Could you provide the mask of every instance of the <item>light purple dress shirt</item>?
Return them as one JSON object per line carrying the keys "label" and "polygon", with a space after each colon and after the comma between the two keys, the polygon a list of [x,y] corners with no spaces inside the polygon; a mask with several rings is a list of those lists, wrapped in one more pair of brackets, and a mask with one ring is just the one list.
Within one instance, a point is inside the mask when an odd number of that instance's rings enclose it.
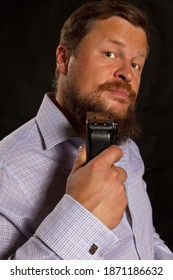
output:
{"label": "light purple dress shirt", "polygon": [[71,125],[51,100],[53,94],[46,94],[36,117],[2,140],[0,146],[0,259],[61,259],[78,260],[127,259],[173,259],[173,254],[159,237],[153,228],[152,211],[145,184],[142,178],[145,169],[136,144],[130,139],[121,146],[125,155],[117,164],[125,169],[128,175],[125,185],[128,198],[128,208],[120,224],[114,230],[109,230],[106,226],[75,200],[65,193],[66,181],[80,146],[85,144],[76,134]]}

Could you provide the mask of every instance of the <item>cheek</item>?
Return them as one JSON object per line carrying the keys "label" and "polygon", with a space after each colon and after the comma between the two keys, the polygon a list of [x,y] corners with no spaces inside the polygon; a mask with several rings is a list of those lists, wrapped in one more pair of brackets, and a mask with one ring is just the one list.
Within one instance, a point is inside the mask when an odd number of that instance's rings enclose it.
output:
{"label": "cheek", "polygon": [[97,84],[97,76],[95,71],[91,64],[85,63],[87,64],[80,65],[79,64],[75,70],[75,75],[76,79],[81,91],[86,92],[92,92]]}
{"label": "cheek", "polygon": [[137,77],[134,77],[134,78],[131,85],[133,90],[136,92],[137,95],[139,90],[141,79],[138,75]]}

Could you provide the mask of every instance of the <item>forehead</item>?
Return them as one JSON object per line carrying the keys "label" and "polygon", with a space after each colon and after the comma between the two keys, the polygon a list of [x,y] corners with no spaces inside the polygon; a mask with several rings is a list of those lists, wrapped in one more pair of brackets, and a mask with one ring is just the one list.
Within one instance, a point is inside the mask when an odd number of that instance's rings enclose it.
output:
{"label": "forehead", "polygon": [[90,31],[83,39],[83,41],[92,43],[100,44],[107,41],[118,41],[123,43],[121,44],[128,44],[136,46],[136,47],[141,49],[145,52],[147,57],[148,47],[147,37],[145,31],[140,27],[136,27],[126,20],[122,18],[117,16],[114,16],[104,20],[98,20],[94,22]]}

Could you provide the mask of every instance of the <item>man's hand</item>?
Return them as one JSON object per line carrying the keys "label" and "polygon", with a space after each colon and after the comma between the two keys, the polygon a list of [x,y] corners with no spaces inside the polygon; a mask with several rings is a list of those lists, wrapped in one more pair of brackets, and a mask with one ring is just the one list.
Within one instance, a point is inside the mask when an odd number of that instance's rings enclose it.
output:
{"label": "man's hand", "polygon": [[66,193],[71,196],[85,207],[101,221],[110,229],[112,229],[117,226],[120,222],[122,218],[127,205],[127,199],[124,185],[123,184],[127,177],[126,172],[122,168],[112,165],[116,162],[118,162],[123,155],[122,150],[118,146],[112,145],[106,149],[101,153],[86,164],[86,149],[83,147],[79,149],[79,153],[72,170],[68,178],[67,182]]}

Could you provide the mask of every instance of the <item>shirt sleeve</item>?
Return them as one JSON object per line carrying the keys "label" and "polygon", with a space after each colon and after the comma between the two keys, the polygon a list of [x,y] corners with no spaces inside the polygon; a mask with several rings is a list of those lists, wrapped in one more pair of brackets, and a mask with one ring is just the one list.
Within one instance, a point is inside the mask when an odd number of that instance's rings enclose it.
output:
{"label": "shirt sleeve", "polygon": [[[142,226],[147,227],[147,221],[151,221],[148,225],[148,232],[152,232],[148,235],[150,238],[150,234],[152,238],[148,239],[147,243],[144,242],[145,235],[144,237],[143,235],[143,240],[144,241],[140,242],[140,248],[142,244],[143,252],[141,253],[143,253],[149,245],[151,247],[147,249],[149,249],[153,248],[153,252],[152,254],[154,259],[159,260],[163,259],[164,260],[172,260],[173,258],[173,254],[160,237],[158,233],[157,234],[153,225],[152,213],[152,209],[151,208],[151,213],[146,211],[149,211],[149,207],[150,207],[148,203],[146,205],[146,199],[143,205],[142,204],[142,198],[143,196],[141,192],[139,196],[138,194],[138,200],[137,202],[136,200],[133,208],[136,212],[137,209],[139,215],[139,208],[137,205],[138,201],[143,207],[141,209],[141,215],[142,219],[138,220],[137,224],[136,222],[138,228],[142,228]],[[128,174],[131,180],[133,180],[133,179],[137,173],[136,170],[140,171],[140,177],[138,181],[135,182],[141,182],[140,178],[143,178],[144,170],[144,164],[138,148],[136,144],[132,141],[130,141],[130,157],[132,157],[130,166],[132,169],[134,162],[135,164],[133,173]],[[147,187],[146,182],[142,179],[142,183],[137,185],[142,185],[144,189],[145,188],[148,201],[150,201],[149,198],[147,191]],[[136,185],[135,192],[133,198],[137,198],[137,194],[136,189],[141,190]],[[135,183],[134,180],[131,184],[131,188],[133,185],[133,188]],[[145,224],[143,221],[145,217]],[[136,230],[134,233],[138,232]],[[142,220],[143,226],[141,223]],[[137,214],[135,217],[136,218]]]}
{"label": "shirt sleeve", "polygon": [[154,259],[157,260],[173,260],[173,254],[170,249],[166,246],[164,242],[160,237],[155,231],[155,228],[154,231]]}
{"label": "shirt sleeve", "polygon": [[22,260],[31,259],[35,260],[40,259],[72,259],[103,259],[104,255],[111,247],[115,243],[120,241],[116,235],[79,203],[67,194],[65,194],[53,210],[40,224],[36,229],[35,227],[34,220],[35,212],[36,210],[31,207],[30,202],[21,190],[19,182],[2,169],[0,171],[0,227],[0,259],[9,259]]}
{"label": "shirt sleeve", "polygon": [[79,203],[67,194],[66,193],[55,208],[43,221],[36,231],[33,237],[28,240],[16,253],[13,259],[48,259],[48,258],[77,260],[82,259],[103,259],[106,252],[116,243],[120,241],[116,235]]}

